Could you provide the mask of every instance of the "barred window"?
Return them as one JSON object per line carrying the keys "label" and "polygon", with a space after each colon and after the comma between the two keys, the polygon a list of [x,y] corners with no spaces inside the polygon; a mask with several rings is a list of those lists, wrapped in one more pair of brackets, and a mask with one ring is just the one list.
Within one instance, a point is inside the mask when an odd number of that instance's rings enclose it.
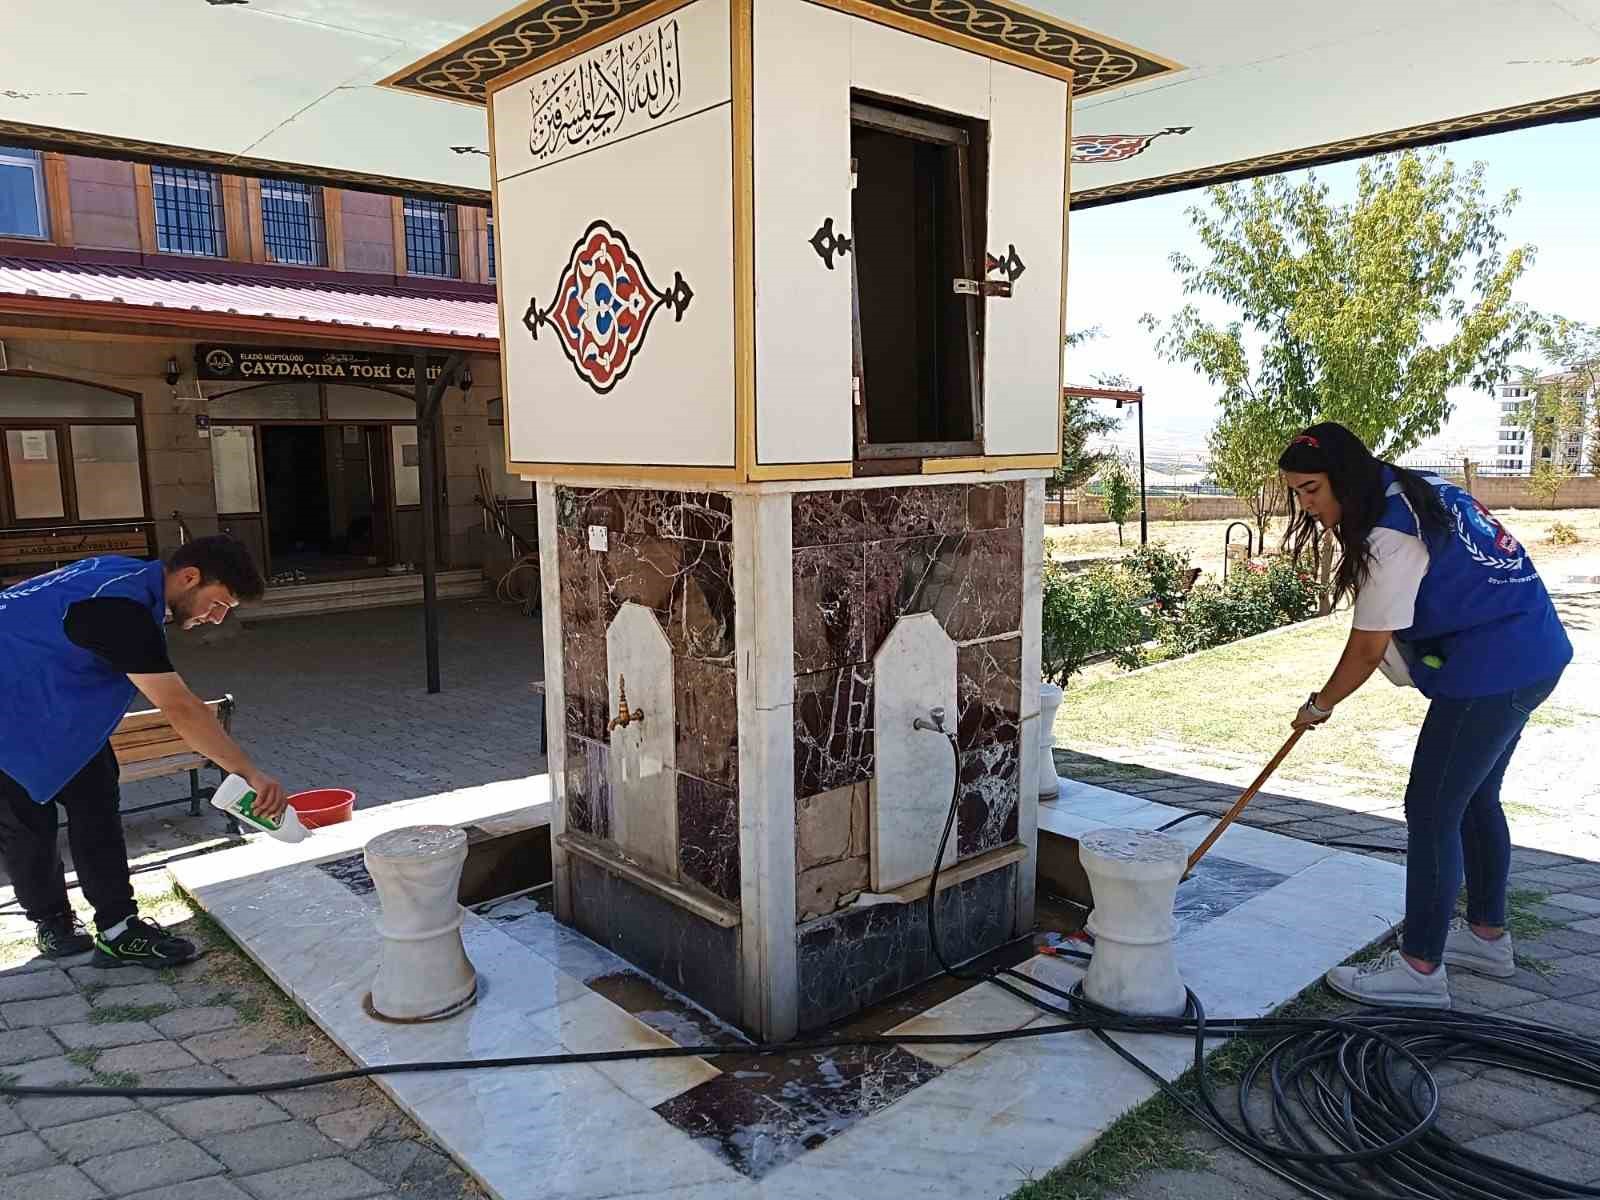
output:
{"label": "barred window", "polygon": [[494,219],[491,214],[487,219],[486,225],[487,229],[487,278],[489,282],[495,282],[496,275]]}
{"label": "barred window", "polygon": [[309,266],[327,266],[327,249],[323,189],[296,182],[264,179],[261,186],[262,220],[265,247],[269,261],[276,263]]}
{"label": "barred window", "polygon": [[181,255],[223,257],[226,251],[220,178],[211,172],[188,168],[153,166],[152,177],[157,243],[162,252]]}
{"label": "barred window", "polygon": [[407,197],[404,201],[404,216],[407,268],[409,274],[451,278],[460,278],[460,253],[457,208],[452,202]]}

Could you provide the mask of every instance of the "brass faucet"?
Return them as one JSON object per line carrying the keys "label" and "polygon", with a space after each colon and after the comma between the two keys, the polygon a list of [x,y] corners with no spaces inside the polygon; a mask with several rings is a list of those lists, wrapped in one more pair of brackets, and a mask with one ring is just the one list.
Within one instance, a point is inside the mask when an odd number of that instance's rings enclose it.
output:
{"label": "brass faucet", "polygon": [[635,708],[630,714],[628,707],[625,686],[625,677],[619,673],[618,686],[618,708],[617,715],[609,722],[608,732],[614,731],[620,727],[625,728],[633,723],[643,723],[644,715],[642,709]]}

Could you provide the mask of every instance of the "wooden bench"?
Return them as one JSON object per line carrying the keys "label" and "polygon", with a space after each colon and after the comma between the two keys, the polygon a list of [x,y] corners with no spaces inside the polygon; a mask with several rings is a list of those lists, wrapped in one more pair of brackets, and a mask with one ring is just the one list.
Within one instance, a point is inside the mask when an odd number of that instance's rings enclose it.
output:
{"label": "wooden bench", "polygon": [[[188,772],[190,786],[189,795],[121,811],[126,814],[146,811],[188,801],[191,816],[200,816],[203,804],[214,795],[216,787],[201,787],[200,771],[207,768],[217,769],[219,785],[226,773],[210,760],[192,750],[159,709],[127,713],[112,735],[111,744],[120,768],[120,783],[126,784]],[[206,703],[225,731],[230,731],[235,702],[231,694]]]}

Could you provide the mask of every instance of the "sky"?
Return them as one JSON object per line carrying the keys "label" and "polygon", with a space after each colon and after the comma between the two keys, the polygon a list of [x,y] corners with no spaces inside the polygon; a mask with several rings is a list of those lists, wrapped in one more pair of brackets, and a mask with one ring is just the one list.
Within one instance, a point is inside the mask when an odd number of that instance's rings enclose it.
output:
{"label": "sky", "polygon": [[[1141,329],[1138,318],[1147,311],[1164,320],[1187,301],[1167,259],[1176,250],[1198,257],[1203,253],[1184,212],[1204,200],[1204,191],[1197,190],[1073,212],[1069,232],[1068,328],[1075,331],[1098,325],[1104,335],[1067,353],[1067,380],[1088,385],[1097,373],[1124,374],[1146,391],[1146,454],[1197,463],[1205,451],[1205,437],[1219,413],[1213,387],[1186,365],[1167,364],[1154,353],[1155,336]],[[1598,118],[1456,142],[1445,149],[1458,166],[1484,161],[1488,195],[1496,200],[1515,187],[1522,199],[1503,226],[1509,245],[1535,246],[1534,262],[1519,281],[1516,297],[1538,310],[1600,324],[1600,122]],[[1443,432],[1423,448],[1444,454],[1466,446],[1486,454],[1497,440],[1499,403],[1489,395],[1459,388],[1450,394],[1455,410]],[[1335,200],[1353,199],[1358,163],[1344,163],[1290,175],[1296,182],[1311,173],[1329,183]],[[1113,442],[1132,448],[1135,434],[1131,416]],[[1093,165],[1074,168],[1074,186],[1091,186]],[[1201,308],[1216,319],[1227,319],[1227,307]],[[1529,353],[1517,365],[1543,367],[1536,354]]]}

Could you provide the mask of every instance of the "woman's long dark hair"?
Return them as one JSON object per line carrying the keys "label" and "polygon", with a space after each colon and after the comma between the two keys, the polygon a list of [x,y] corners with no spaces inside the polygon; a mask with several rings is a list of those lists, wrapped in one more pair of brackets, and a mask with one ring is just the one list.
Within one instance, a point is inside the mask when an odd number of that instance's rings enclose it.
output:
{"label": "woman's long dark hair", "polygon": [[[1448,527],[1450,517],[1435,487],[1414,471],[1383,462],[1372,454],[1360,438],[1339,423],[1327,422],[1311,426],[1293,439],[1277,461],[1281,470],[1304,474],[1325,473],[1342,510],[1341,522],[1334,531],[1342,552],[1334,576],[1334,603],[1356,594],[1368,577],[1372,555],[1366,541],[1387,507],[1385,467],[1392,471],[1418,520],[1425,540]],[[1319,541],[1321,530],[1317,520],[1308,512],[1298,510],[1290,491],[1290,525],[1285,541],[1296,561]]]}

